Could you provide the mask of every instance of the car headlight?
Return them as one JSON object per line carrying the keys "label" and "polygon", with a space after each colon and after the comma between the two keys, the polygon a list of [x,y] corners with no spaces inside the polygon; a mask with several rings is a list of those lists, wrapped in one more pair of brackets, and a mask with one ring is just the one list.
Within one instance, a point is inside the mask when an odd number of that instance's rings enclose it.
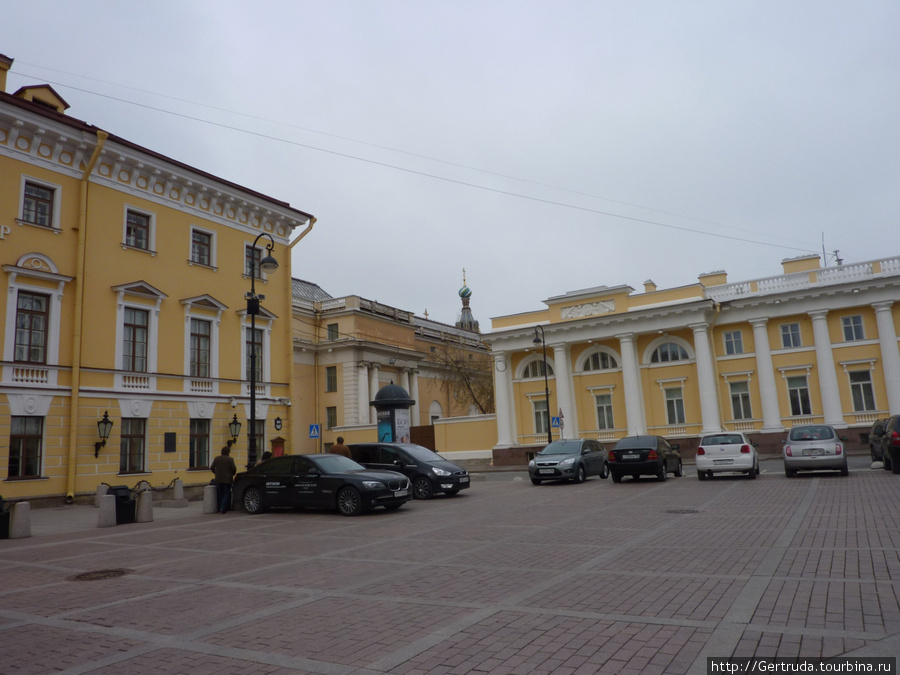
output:
{"label": "car headlight", "polygon": [[530,468],[534,468],[535,467],[535,463],[533,459],[531,460],[530,460],[528,465]]}
{"label": "car headlight", "polygon": [[434,467],[433,470],[436,476],[450,476],[451,472],[440,468]]}
{"label": "car headlight", "polygon": [[377,489],[385,487],[383,483],[379,481],[362,481],[363,486],[369,489]]}
{"label": "car headlight", "polygon": [[575,458],[573,457],[574,458],[569,458],[561,461],[559,464],[561,466],[567,466],[571,465],[575,462]]}

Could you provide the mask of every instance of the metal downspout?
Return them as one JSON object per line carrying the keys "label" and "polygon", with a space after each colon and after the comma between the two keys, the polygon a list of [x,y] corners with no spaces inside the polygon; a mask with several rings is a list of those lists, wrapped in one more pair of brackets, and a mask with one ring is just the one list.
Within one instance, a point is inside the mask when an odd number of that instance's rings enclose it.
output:
{"label": "metal downspout", "polygon": [[78,225],[75,298],[72,361],[72,376],[70,400],[67,489],[66,503],[70,504],[74,502],[77,467],[77,450],[80,397],[80,371],[82,352],[82,341],[84,298],[84,279],[88,206],[88,189],[90,176],[102,151],[108,136],[107,132],[98,129],[97,134],[98,143],[82,175],[80,186],[80,199]]}
{"label": "metal downspout", "polygon": [[[287,362],[289,370],[289,400],[293,403],[295,396],[295,378],[293,340],[293,316],[292,273],[287,275],[287,296],[289,299],[289,307],[290,311],[289,315],[291,323],[290,331],[290,335],[287,346]],[[317,221],[315,217],[311,216],[307,226],[298,237],[288,244],[287,248],[288,252],[288,259],[290,262],[293,247],[298,243],[310,232]],[[294,452],[296,447],[296,435],[299,433],[300,427],[294,424],[294,416],[300,416],[299,407],[297,412],[293,414],[289,413],[291,421],[290,430],[290,442],[291,452]]]}

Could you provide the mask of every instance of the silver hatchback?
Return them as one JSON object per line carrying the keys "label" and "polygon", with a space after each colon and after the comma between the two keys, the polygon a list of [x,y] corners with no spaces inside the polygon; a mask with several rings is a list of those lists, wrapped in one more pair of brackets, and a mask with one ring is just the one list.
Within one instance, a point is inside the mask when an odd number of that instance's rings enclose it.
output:
{"label": "silver hatchback", "polygon": [[790,431],[783,447],[784,468],[787,477],[794,477],[798,471],[819,470],[839,470],[844,477],[849,474],[846,452],[842,442],[848,439],[838,436],[832,425],[818,424],[793,427]]}

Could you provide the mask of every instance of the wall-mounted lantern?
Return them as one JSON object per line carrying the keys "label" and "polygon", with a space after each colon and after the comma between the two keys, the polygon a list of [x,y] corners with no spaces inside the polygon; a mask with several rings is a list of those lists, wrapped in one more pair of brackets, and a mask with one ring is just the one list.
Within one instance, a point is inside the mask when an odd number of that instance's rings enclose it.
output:
{"label": "wall-mounted lantern", "polygon": [[108,411],[105,411],[103,417],[97,423],[100,440],[101,441],[95,442],[95,458],[99,458],[99,453],[101,448],[106,446],[106,443],[109,437],[114,424],[113,421],[108,418]]}

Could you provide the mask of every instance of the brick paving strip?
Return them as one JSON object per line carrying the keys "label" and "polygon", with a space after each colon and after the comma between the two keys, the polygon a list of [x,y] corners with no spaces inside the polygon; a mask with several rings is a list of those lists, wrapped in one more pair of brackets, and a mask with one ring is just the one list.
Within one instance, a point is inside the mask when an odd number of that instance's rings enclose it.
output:
{"label": "brick paving strip", "polygon": [[[896,655],[900,644],[900,516],[877,514],[873,506],[896,494],[895,478],[886,472],[854,471],[849,479],[811,478],[789,480],[770,473],[755,481],[671,479],[665,483],[591,480],[581,486],[548,484],[539,488],[520,482],[480,483],[460,497],[414,503],[396,513],[379,512],[353,519],[322,513],[218,514],[0,543],[0,673],[239,673],[496,673],[706,672],[706,656]],[[71,581],[77,573],[113,567],[129,568],[129,575],[96,581]]]}

